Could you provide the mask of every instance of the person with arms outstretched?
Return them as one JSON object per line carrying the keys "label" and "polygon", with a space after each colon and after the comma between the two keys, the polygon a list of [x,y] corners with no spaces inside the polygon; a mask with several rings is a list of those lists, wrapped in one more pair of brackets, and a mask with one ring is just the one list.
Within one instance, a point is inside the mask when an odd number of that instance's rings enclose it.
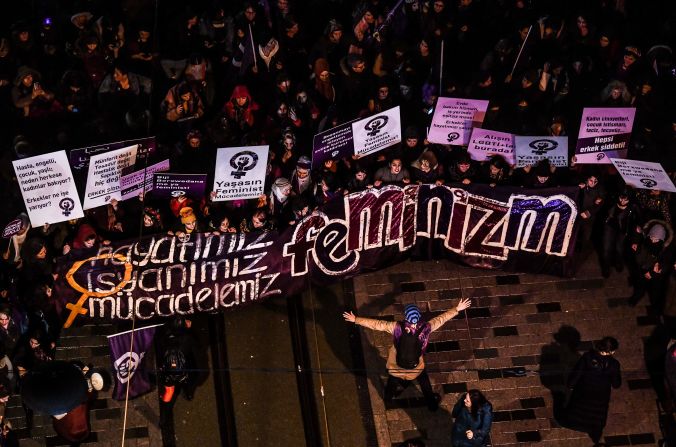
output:
{"label": "person with arms outstretched", "polygon": [[343,316],[345,320],[370,329],[387,332],[393,335],[394,342],[389,351],[387,362],[387,367],[389,376],[384,395],[385,402],[392,400],[399,385],[406,389],[414,379],[418,381],[430,411],[436,411],[441,397],[433,391],[425,366],[423,356],[426,351],[431,333],[464,310],[470,307],[471,303],[469,297],[460,300],[456,308],[447,311],[427,322],[423,320],[419,308],[414,304],[407,304],[404,309],[404,320],[394,322],[358,317],[352,312],[344,312]]}

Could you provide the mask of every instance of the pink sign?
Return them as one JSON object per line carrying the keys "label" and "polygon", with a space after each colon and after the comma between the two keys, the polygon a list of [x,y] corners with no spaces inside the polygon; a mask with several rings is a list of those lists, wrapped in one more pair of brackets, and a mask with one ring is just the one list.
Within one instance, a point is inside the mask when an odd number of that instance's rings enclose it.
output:
{"label": "pink sign", "polygon": [[626,158],[635,115],[635,108],[584,108],[575,153],[575,164],[611,164],[610,158],[622,159]]}
{"label": "pink sign", "polygon": [[432,122],[428,134],[428,141],[439,144],[467,145],[470,140],[470,136],[473,128],[480,127],[485,117],[486,111],[488,107],[489,101],[485,100],[451,98],[439,97],[436,105]]}
{"label": "pink sign", "polygon": [[515,142],[513,134],[483,129],[475,128],[472,133],[468,149],[471,158],[477,161],[483,161],[488,159],[495,155],[500,155],[511,165],[516,164],[515,155]]}

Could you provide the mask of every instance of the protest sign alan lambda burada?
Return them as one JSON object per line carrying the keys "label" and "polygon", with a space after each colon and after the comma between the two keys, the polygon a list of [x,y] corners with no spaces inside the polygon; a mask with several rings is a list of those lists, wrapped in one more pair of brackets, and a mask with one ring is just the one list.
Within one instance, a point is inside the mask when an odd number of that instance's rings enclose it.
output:
{"label": "protest sign alan lambda burada", "polygon": [[474,128],[470,140],[467,151],[473,160],[480,161],[484,161],[489,159],[495,155],[500,155],[511,165],[515,165],[515,159],[514,136],[513,134],[478,128]]}
{"label": "protest sign alan lambda burada", "polygon": [[584,108],[575,153],[575,164],[610,164],[610,158],[626,159],[636,108]]}
{"label": "protest sign alan lambda burada", "polygon": [[428,141],[439,144],[468,145],[473,128],[480,127],[483,122],[490,101],[485,100],[466,99],[439,97],[436,104],[432,121],[428,133]]}
{"label": "protest sign alan lambda burada", "polygon": [[478,267],[567,275],[573,272],[573,251],[578,211],[576,204],[579,187],[531,191],[518,188],[491,188],[486,185],[467,185],[464,189],[431,185],[410,185],[403,188],[392,186],[351,194],[329,203],[283,232],[251,233],[199,234],[182,239],[161,234],[101,247],[91,252],[73,250],[59,261],[58,295],[64,302],[65,327],[77,322],[136,318],[146,320],[181,314],[221,311],[303,292],[310,283],[323,285],[381,268],[403,260],[413,252],[422,257],[442,256]]}
{"label": "protest sign alan lambda burada", "polygon": [[657,190],[671,192],[676,192],[676,188],[661,164],[658,163],[626,159],[610,159],[611,161],[622,177],[626,184],[635,188]]}
{"label": "protest sign alan lambda burada", "polygon": [[92,156],[90,160],[84,198],[83,207],[85,210],[101,206],[107,205],[111,199],[121,200],[120,181],[121,176],[124,169],[131,167],[135,164],[138,144]]}
{"label": "protest sign alan lambda burada", "polygon": [[212,201],[226,201],[257,198],[264,193],[264,188],[269,146],[249,146],[245,147],[238,147],[218,148],[214,177],[213,193],[215,194]]}
{"label": "protest sign alan lambda burada", "polygon": [[14,168],[21,192],[32,226],[37,227],[47,223],[52,224],[72,219],[80,218],[84,216],[75,183],[65,151],[58,151],[51,153],[13,161]]}
{"label": "protest sign alan lambda burada", "polygon": [[342,124],[314,136],[313,143],[312,168],[320,167],[326,160],[336,160],[354,155],[364,156],[381,150],[401,142],[401,127],[400,108],[398,106],[363,119]]}

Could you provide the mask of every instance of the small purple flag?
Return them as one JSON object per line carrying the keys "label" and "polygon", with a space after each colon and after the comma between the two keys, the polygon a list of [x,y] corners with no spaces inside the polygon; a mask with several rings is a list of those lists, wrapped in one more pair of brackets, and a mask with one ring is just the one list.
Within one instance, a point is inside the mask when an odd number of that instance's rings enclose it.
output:
{"label": "small purple flag", "polygon": [[[111,352],[111,358],[115,375],[115,389],[112,397],[117,400],[125,400],[127,392],[127,386],[129,386],[129,398],[133,398],[152,390],[148,375],[148,370],[144,363],[145,354],[151,349],[156,328],[159,324],[130,331],[123,332],[108,336]],[[130,351],[132,335],[134,339],[132,351]]]}

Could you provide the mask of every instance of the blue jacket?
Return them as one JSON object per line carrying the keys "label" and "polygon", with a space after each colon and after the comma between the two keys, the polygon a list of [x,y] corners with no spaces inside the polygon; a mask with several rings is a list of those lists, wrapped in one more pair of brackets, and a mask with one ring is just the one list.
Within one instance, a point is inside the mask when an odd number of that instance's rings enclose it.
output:
{"label": "blue jacket", "polygon": [[[464,405],[464,395],[455,405],[453,409],[452,414],[455,420],[452,433],[452,445],[455,447],[477,447],[486,445],[490,431],[493,417],[491,403],[486,403],[480,408],[476,419],[473,418],[470,412]],[[471,429],[474,435],[472,440],[466,438],[466,431]]]}

